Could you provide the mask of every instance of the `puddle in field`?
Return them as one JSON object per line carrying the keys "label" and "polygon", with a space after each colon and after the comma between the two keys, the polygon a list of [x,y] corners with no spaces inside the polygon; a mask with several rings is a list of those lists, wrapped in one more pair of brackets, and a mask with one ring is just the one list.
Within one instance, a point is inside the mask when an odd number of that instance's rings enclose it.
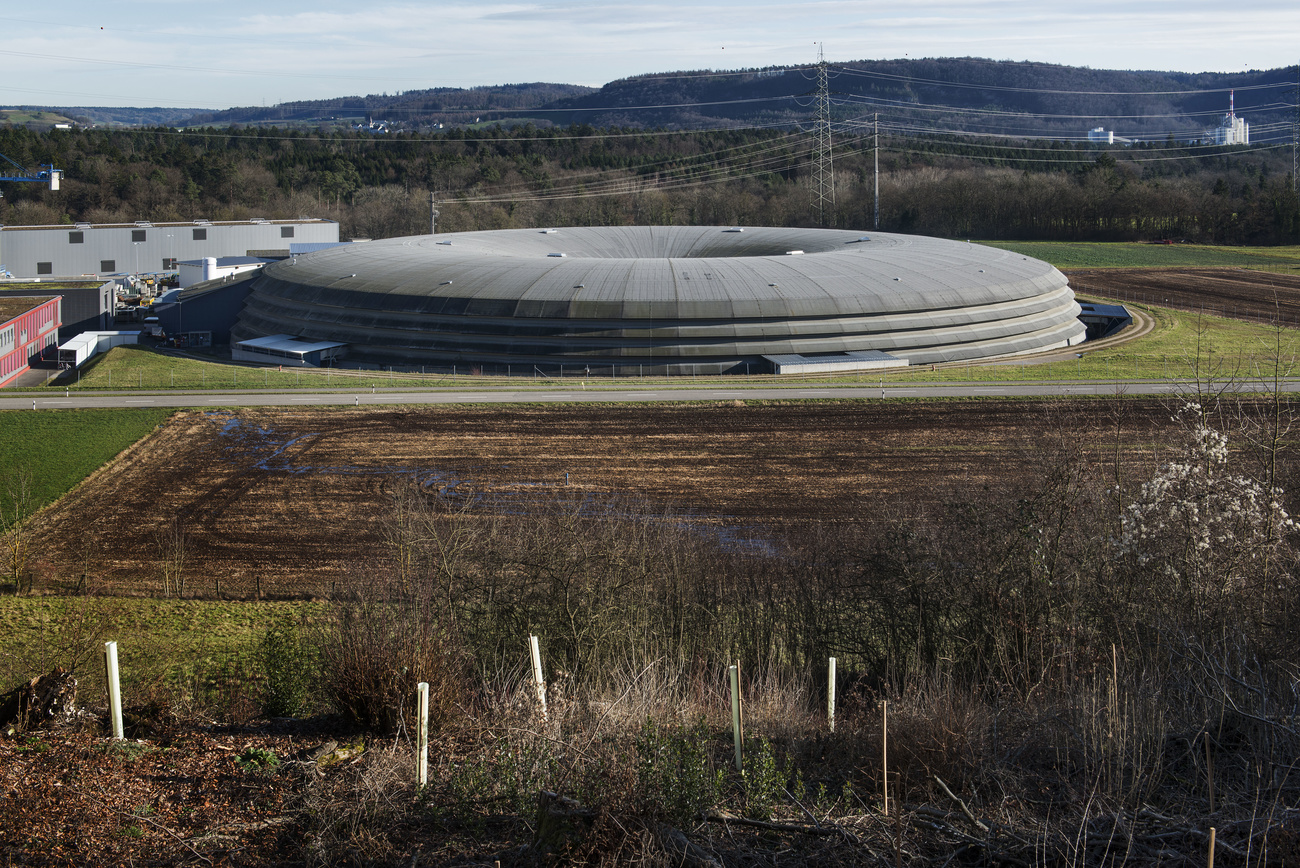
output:
{"label": "puddle in field", "polygon": [[[484,492],[477,490],[474,477],[442,469],[404,465],[365,467],[353,465],[319,465],[296,461],[293,456],[296,448],[322,436],[321,432],[290,434],[247,422],[231,411],[208,411],[214,421],[221,421],[218,443],[223,453],[233,459],[252,460],[254,468],[268,472],[296,475],[358,475],[410,480],[427,493],[435,494],[462,508],[488,509],[504,515],[523,515],[532,510],[552,507],[566,487],[565,481],[515,481],[503,490]],[[661,518],[712,535],[725,549],[745,553],[773,553],[776,547],[754,526],[719,526],[706,522],[711,517],[687,512]],[[580,499],[569,504],[581,518],[644,518],[645,513],[628,509],[628,505],[610,497],[583,493]],[[496,469],[510,468],[510,464],[501,464]]]}
{"label": "puddle in field", "polygon": [[299,475],[311,474],[383,476],[416,481],[423,490],[450,497],[472,486],[473,480],[449,471],[413,466],[398,465],[375,467],[365,467],[354,465],[321,465],[293,460],[294,449],[322,436],[319,431],[290,435],[272,428],[248,423],[229,411],[211,411],[209,415],[217,419],[226,417],[220,428],[218,443],[226,456],[252,461],[252,467],[263,471]]}

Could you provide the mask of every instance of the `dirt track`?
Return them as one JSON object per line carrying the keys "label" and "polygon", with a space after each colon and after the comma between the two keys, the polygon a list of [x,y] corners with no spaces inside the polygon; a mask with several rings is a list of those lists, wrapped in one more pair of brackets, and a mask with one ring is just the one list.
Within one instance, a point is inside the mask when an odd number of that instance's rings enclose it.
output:
{"label": "dirt track", "polygon": [[[321,594],[361,572],[382,552],[379,527],[394,487],[414,479],[430,490],[478,493],[503,501],[559,494],[622,494],[698,515],[702,520],[764,525],[896,512],[984,486],[1021,485],[1037,476],[1043,438],[1074,431],[1085,450],[1105,443],[1112,423],[1102,402],[934,402],[930,403],[412,408],[387,410],[184,412],[46,513],[40,528],[44,581],[74,582],[84,572],[92,588],[149,594],[158,588],[158,530],[176,517],[189,535],[187,572],[199,593],[211,595],[219,578],[224,595],[252,596],[259,583],[267,596]],[[1168,416],[1158,403],[1125,402],[1126,428],[1141,445]]]}

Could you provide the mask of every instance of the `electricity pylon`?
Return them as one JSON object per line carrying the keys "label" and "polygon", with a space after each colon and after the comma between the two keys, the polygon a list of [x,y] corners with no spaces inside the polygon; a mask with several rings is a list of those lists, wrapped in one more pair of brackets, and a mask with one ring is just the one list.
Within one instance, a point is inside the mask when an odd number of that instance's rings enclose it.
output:
{"label": "electricity pylon", "polygon": [[813,159],[814,167],[812,183],[812,206],[820,225],[826,226],[828,220],[833,227],[835,220],[835,200],[828,73],[822,47],[819,43],[817,74],[815,143]]}

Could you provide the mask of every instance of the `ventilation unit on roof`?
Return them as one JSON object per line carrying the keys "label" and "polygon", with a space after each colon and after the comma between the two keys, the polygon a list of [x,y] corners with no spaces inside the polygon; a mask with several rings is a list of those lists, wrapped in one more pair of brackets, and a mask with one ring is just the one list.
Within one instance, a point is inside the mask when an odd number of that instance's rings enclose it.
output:
{"label": "ventilation unit on roof", "polygon": [[559,230],[552,228],[540,230],[540,234],[556,234]]}
{"label": "ventilation unit on roof", "polygon": [[801,250],[793,250],[789,251],[786,251],[785,255],[803,255],[805,251]]}
{"label": "ventilation unit on roof", "polygon": [[563,258],[568,257],[566,253],[559,252],[547,253],[547,257],[559,258]]}
{"label": "ventilation unit on roof", "polygon": [[730,233],[740,233],[744,231],[744,227],[734,227],[723,230],[723,232]]}

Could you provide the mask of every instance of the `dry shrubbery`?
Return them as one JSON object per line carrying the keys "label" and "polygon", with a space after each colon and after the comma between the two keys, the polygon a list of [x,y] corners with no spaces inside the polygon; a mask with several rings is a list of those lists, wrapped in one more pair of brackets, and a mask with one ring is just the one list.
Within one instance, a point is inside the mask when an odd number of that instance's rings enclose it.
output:
{"label": "dry shrubbery", "polygon": [[462,653],[437,602],[423,585],[407,590],[381,584],[364,588],[351,598],[337,602],[334,619],[324,626],[316,637],[320,657],[323,687],[331,706],[353,724],[371,731],[389,734],[401,728],[413,733],[414,696],[417,683],[426,682],[430,685],[430,725],[435,731],[451,712],[465,688]]}

